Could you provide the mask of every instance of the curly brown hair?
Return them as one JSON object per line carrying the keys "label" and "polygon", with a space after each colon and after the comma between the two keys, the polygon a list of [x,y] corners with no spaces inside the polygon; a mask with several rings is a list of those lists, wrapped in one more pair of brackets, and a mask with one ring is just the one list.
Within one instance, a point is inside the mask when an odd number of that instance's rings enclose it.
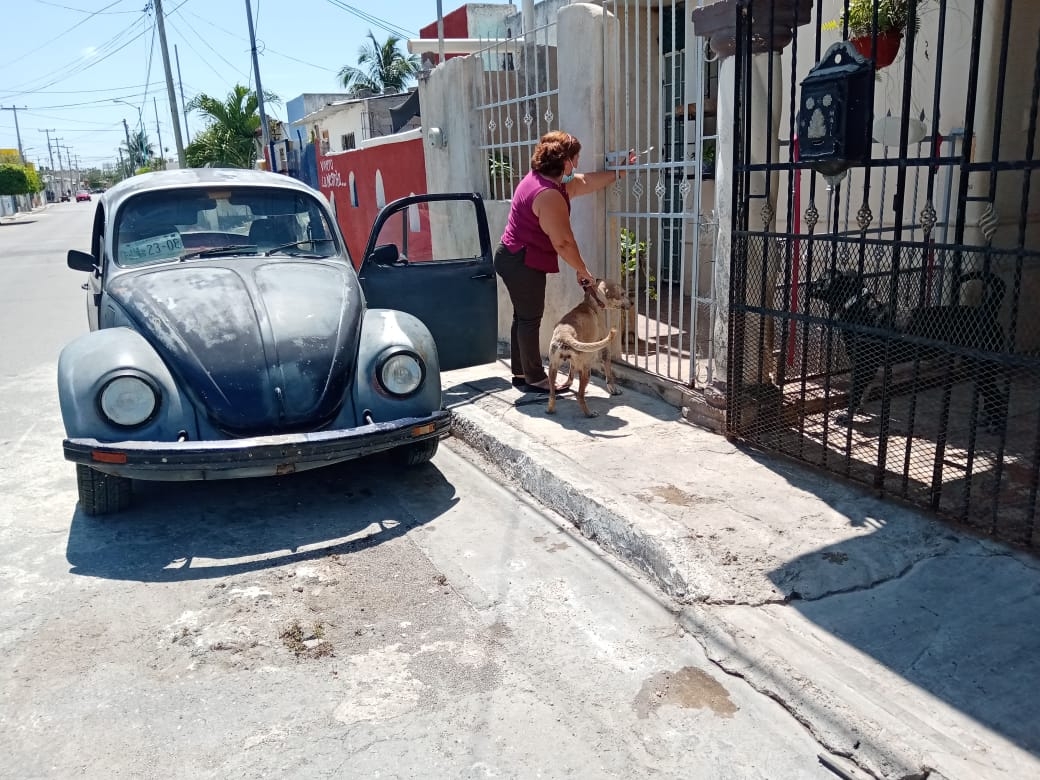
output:
{"label": "curly brown hair", "polygon": [[552,131],[542,136],[531,157],[531,168],[541,174],[548,177],[556,177],[563,173],[566,161],[573,159],[580,153],[581,144],[574,136],[562,131]]}

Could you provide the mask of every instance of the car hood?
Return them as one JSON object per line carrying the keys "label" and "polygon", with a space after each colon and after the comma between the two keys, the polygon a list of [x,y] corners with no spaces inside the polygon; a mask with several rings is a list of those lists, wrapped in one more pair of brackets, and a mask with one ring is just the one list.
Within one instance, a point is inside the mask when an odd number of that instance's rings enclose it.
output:
{"label": "car hood", "polygon": [[185,390],[216,426],[230,435],[244,436],[314,429],[336,417],[352,377],[364,302],[355,276],[350,266],[319,261],[237,257],[230,261],[169,265],[116,276],[107,290],[182,382]]}

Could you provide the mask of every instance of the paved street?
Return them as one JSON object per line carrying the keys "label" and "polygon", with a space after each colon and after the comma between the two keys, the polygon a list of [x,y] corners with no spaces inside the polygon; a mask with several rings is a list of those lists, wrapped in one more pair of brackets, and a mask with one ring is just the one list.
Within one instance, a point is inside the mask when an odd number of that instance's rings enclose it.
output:
{"label": "paved street", "polygon": [[274,480],[142,486],[132,512],[103,521],[77,513],[73,468],[61,459],[61,425],[56,403],[55,363],[59,346],[85,328],[80,276],[64,267],[64,248],[85,246],[93,204],[62,204],[0,229],[0,255],[10,275],[0,314],[5,339],[0,397],[7,455],[0,464],[0,658],[0,750],[10,777],[576,777],[831,778],[817,758],[819,747],[799,723],[770,699],[711,664],[649,582],[584,540],[569,523],[526,500],[458,442],[443,448],[430,466],[398,474],[381,458]]}

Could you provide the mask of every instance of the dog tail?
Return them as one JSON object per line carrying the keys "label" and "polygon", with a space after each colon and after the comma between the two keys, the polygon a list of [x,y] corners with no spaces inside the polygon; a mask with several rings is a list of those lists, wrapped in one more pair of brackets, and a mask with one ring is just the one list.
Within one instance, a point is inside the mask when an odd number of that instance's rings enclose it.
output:
{"label": "dog tail", "polygon": [[595,352],[607,346],[616,335],[616,328],[612,328],[607,336],[599,341],[591,342],[584,342],[569,338],[560,339],[558,343],[562,345],[578,352],[587,353]]}

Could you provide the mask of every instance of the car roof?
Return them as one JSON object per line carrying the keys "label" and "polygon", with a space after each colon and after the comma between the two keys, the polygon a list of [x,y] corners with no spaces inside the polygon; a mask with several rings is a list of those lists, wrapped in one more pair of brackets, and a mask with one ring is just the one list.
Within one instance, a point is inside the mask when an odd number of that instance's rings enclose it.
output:
{"label": "car roof", "polygon": [[190,168],[146,173],[133,176],[118,183],[105,191],[100,199],[111,209],[116,208],[124,201],[140,192],[196,186],[219,185],[274,187],[305,192],[328,205],[323,194],[300,181],[282,174],[249,169],[217,168]]}

